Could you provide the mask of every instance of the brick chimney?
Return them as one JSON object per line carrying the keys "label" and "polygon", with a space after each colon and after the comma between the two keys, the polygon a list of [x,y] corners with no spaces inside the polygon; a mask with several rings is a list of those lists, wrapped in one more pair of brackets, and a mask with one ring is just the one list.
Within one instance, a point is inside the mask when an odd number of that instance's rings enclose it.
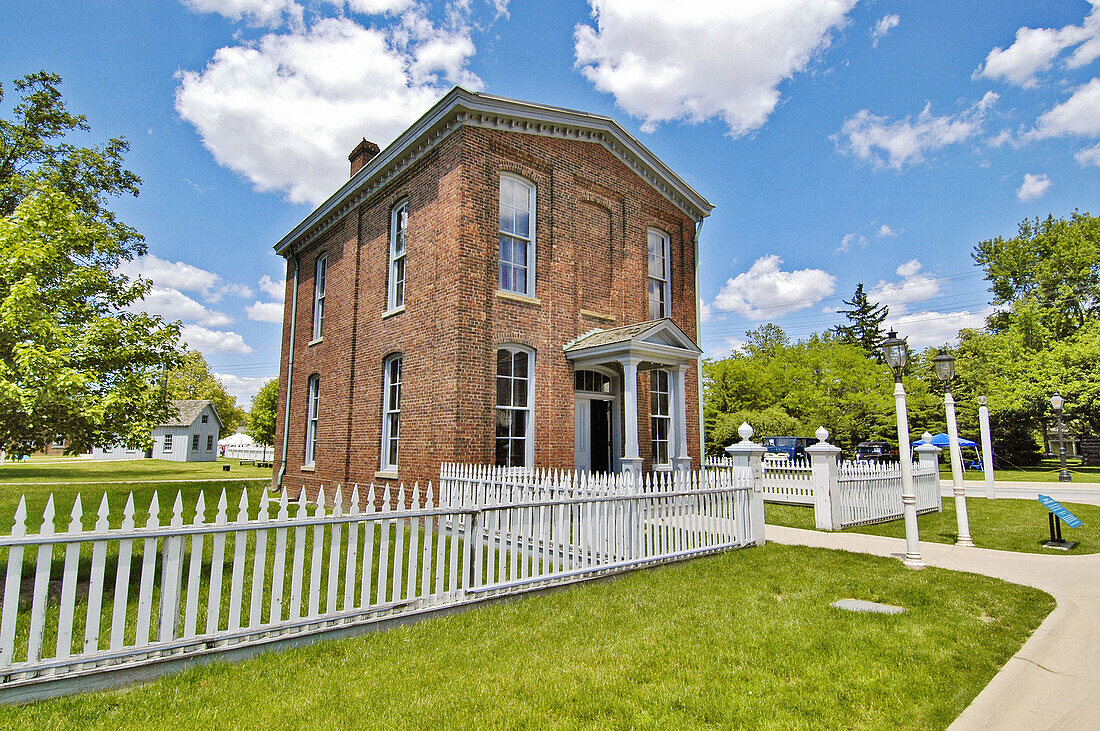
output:
{"label": "brick chimney", "polygon": [[380,152],[378,145],[363,138],[355,147],[348,156],[350,163],[350,175],[353,176]]}

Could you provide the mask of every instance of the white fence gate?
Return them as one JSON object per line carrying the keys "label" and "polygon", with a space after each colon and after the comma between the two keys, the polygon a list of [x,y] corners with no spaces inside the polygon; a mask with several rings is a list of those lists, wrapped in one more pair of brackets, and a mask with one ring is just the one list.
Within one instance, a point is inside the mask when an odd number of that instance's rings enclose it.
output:
{"label": "white fence gate", "polygon": [[763,524],[753,525],[751,502],[760,500],[748,471],[729,470],[706,477],[685,473],[657,480],[615,476],[592,481],[569,473],[508,474],[468,467],[444,468],[440,495],[414,487],[406,504],[406,490],[337,489],[328,508],[323,489],[313,504],[262,495],[254,517],[244,491],[233,517],[223,489],[213,521],[208,523],[203,495],[186,515],[178,492],[166,524],[161,523],[159,500],[154,493],[145,524],[137,527],[132,494],[114,528],[105,494],[92,527],[86,529],[79,495],[64,532],[56,533],[53,497],[47,503],[38,533],[28,533],[26,502],[21,499],[10,536],[0,536],[7,560],[0,621],[0,701],[26,700],[113,685],[166,672],[208,656],[245,656],[253,652],[496,597],[763,542]]}

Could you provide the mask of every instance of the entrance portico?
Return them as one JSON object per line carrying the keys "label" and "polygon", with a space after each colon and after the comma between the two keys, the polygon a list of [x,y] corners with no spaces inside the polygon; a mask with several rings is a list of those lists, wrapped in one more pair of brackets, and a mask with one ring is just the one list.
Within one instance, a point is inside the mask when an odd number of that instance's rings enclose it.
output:
{"label": "entrance portico", "polygon": [[[576,372],[585,371],[607,372],[608,368],[618,365],[622,371],[620,407],[610,412],[621,411],[622,423],[622,455],[619,459],[620,471],[641,474],[643,461],[639,449],[638,375],[642,372],[661,370],[668,372],[668,444],[669,462],[675,470],[690,469],[691,461],[688,448],[687,427],[686,372],[703,353],[680,328],[667,318],[612,329],[592,331],[565,345],[566,358],[573,363]],[[583,407],[577,409],[576,441],[582,448],[591,443],[591,417],[586,422],[582,415]],[[584,460],[578,451],[577,468],[584,467]],[[589,399],[591,395],[578,392],[578,397]],[[611,450],[616,447],[619,440],[613,438]],[[615,434],[613,417],[610,436]]]}

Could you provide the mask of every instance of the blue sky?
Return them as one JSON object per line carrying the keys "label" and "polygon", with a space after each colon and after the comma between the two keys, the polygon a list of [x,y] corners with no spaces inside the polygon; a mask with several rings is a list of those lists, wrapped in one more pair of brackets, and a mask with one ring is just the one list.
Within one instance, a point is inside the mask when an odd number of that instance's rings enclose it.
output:
{"label": "blue sky", "polygon": [[860,282],[892,310],[889,322],[918,346],[942,344],[962,327],[979,325],[988,310],[987,288],[969,255],[977,241],[1014,232],[1021,218],[1100,210],[1100,16],[1089,2],[904,3],[899,0],[782,0],[711,3],[646,0],[563,1],[473,0],[433,3],[415,0],[197,0],[146,2],[4,2],[5,41],[0,50],[5,115],[13,103],[10,80],[42,68],[62,74],[68,105],[89,117],[92,142],[123,134],[132,144],[128,165],[144,179],[140,198],[118,202],[119,213],[146,236],[150,255],[128,268],[157,285],[146,306],[185,323],[185,335],[243,402],[278,369],[283,263],[270,247],[347,177],[347,151],[363,136],[384,146],[453,85],[613,116],[717,207],[703,228],[701,290],[706,316],[701,344],[713,356],[738,346],[746,330],[772,320],[800,338],[838,323],[835,311]]}

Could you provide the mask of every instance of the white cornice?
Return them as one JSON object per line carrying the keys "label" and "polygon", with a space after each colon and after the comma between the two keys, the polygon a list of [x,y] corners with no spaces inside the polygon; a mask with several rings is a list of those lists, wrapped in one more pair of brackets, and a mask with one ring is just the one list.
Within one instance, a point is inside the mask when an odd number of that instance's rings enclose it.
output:
{"label": "white cornice", "polygon": [[291,247],[299,249],[309,245],[344,216],[462,125],[599,143],[693,220],[700,221],[713,210],[713,206],[673,172],[641,143],[610,118],[582,112],[470,92],[456,86],[433,107],[365,166],[275,245],[276,252],[281,254]]}

